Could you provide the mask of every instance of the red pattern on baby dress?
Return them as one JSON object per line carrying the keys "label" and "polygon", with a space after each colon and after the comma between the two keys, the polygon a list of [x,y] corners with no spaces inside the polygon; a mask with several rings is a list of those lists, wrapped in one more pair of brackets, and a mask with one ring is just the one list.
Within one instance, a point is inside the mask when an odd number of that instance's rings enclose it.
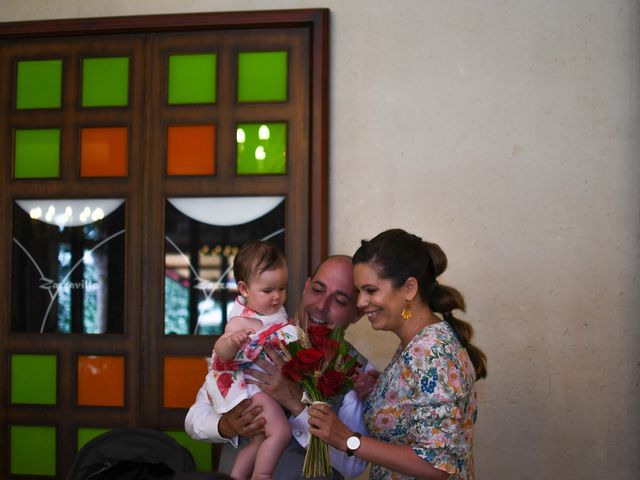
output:
{"label": "red pattern on baby dress", "polygon": [[232,374],[226,372],[219,375],[216,379],[216,383],[223,397],[226,397],[234,380]]}

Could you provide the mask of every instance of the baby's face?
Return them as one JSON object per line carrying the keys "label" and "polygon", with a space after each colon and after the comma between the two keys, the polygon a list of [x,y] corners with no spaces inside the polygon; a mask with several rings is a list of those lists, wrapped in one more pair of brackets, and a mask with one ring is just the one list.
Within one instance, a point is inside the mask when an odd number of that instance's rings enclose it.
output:
{"label": "baby's face", "polygon": [[261,274],[254,274],[246,284],[246,291],[242,293],[246,300],[246,305],[257,312],[265,315],[276,313],[286,301],[286,291],[288,280],[288,270],[286,265],[275,269],[266,271]]}

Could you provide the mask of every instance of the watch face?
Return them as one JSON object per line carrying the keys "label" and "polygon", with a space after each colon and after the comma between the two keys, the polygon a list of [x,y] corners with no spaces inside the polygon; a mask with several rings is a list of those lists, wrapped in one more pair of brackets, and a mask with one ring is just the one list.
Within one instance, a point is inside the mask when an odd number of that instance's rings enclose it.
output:
{"label": "watch face", "polygon": [[347,448],[351,450],[356,450],[360,445],[360,440],[357,436],[352,436],[347,439]]}

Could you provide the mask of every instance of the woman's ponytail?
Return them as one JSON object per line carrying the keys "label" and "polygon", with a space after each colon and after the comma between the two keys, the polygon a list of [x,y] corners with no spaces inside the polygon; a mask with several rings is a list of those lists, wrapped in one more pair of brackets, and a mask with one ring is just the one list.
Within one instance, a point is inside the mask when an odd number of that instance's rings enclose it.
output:
{"label": "woman's ponytail", "polygon": [[471,339],[474,333],[473,327],[466,321],[457,318],[452,314],[453,310],[458,310],[465,311],[466,306],[463,296],[457,289],[435,282],[428,302],[432,311],[442,314],[443,318],[452,328],[461,344],[467,351],[476,371],[476,378],[481,379],[487,377],[486,355],[477,347],[471,343]]}

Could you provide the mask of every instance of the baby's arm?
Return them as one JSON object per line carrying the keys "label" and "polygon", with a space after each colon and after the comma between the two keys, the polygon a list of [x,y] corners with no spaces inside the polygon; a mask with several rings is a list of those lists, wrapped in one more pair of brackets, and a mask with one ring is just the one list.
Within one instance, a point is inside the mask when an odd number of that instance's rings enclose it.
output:
{"label": "baby's arm", "polygon": [[262,327],[262,323],[258,320],[245,317],[233,317],[227,324],[224,334],[218,339],[214,345],[214,350],[219,359],[223,361],[229,361],[233,359],[240,348],[248,339],[249,335],[256,332]]}

